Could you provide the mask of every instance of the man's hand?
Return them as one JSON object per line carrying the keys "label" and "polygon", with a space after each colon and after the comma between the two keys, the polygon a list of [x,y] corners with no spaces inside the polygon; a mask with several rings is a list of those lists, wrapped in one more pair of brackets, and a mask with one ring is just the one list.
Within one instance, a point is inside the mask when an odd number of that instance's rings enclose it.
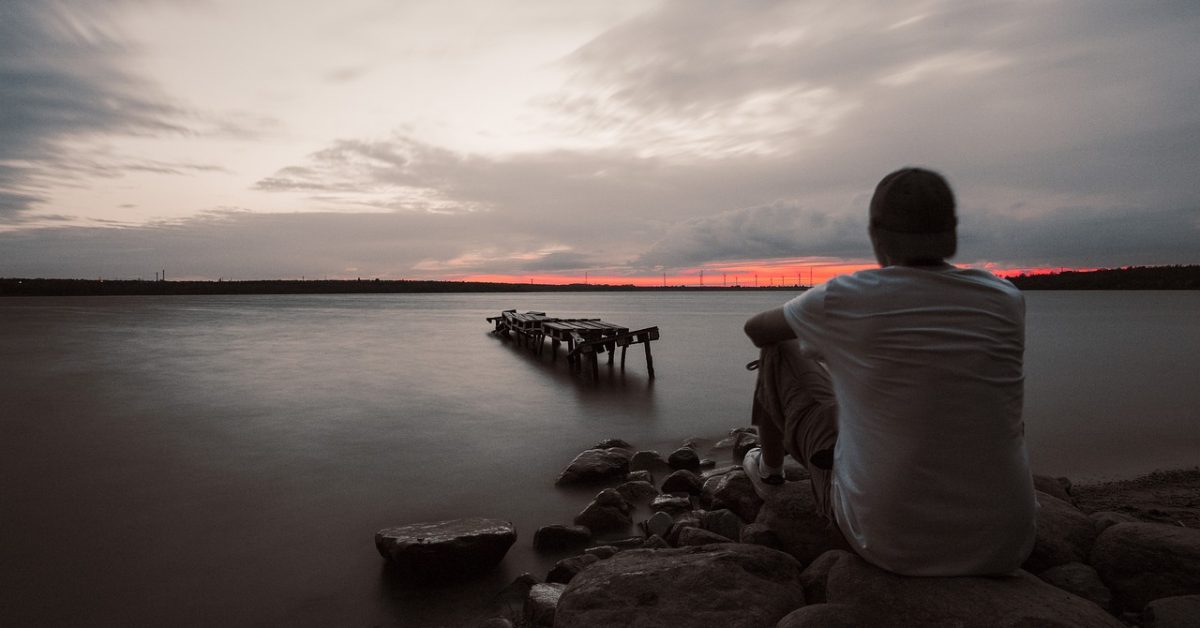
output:
{"label": "man's hand", "polygon": [[758,314],[750,318],[744,325],[744,331],[756,347],[761,347],[796,338],[795,333],[786,320],[782,307],[778,307]]}

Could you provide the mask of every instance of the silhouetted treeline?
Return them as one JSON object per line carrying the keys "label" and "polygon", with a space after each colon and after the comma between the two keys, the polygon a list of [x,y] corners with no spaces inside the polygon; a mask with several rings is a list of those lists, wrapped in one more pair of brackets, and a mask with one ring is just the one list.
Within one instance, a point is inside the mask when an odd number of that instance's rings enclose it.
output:
{"label": "silhouetted treeline", "polygon": [[1200,289],[1200,265],[1178,265],[1174,266],[1135,267],[1076,272],[1068,271],[1058,273],[1034,275],[1021,275],[1007,278],[1021,290],[1185,290]]}

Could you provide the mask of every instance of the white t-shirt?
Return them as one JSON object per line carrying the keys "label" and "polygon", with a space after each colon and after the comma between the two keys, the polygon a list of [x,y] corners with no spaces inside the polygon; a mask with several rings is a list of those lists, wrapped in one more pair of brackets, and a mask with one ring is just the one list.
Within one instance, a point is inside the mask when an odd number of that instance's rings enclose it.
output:
{"label": "white t-shirt", "polygon": [[1018,568],[1034,545],[1036,502],[1024,444],[1023,397],[1024,298],[1012,284],[985,271],[945,267],[889,267],[840,276],[803,293],[783,306],[784,314],[806,351],[827,365],[838,402],[839,434],[835,451],[831,493],[832,506],[839,528],[865,559],[893,572],[911,575],[1005,574]]}

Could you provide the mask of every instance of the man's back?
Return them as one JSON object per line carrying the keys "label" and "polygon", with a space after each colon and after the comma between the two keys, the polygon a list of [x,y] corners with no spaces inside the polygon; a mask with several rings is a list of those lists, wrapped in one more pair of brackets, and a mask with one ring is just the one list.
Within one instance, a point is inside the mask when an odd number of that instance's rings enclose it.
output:
{"label": "man's back", "polygon": [[1033,544],[1035,501],[1024,445],[1022,420],[1024,307],[1022,295],[1010,284],[983,271],[946,267],[893,266],[839,277],[798,297],[784,307],[785,316],[799,339],[828,365],[838,403],[838,426],[831,494],[835,516],[847,538],[869,560],[896,572],[917,575],[948,575],[1008,572],[1018,567]]}

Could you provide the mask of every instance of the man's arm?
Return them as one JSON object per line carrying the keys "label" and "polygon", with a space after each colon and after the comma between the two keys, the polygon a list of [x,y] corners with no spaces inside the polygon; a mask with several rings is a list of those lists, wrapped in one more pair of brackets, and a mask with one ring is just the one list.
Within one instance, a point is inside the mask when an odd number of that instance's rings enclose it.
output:
{"label": "man's arm", "polygon": [[750,318],[744,325],[744,331],[756,347],[761,347],[796,338],[795,332],[787,322],[782,306],[758,314]]}

